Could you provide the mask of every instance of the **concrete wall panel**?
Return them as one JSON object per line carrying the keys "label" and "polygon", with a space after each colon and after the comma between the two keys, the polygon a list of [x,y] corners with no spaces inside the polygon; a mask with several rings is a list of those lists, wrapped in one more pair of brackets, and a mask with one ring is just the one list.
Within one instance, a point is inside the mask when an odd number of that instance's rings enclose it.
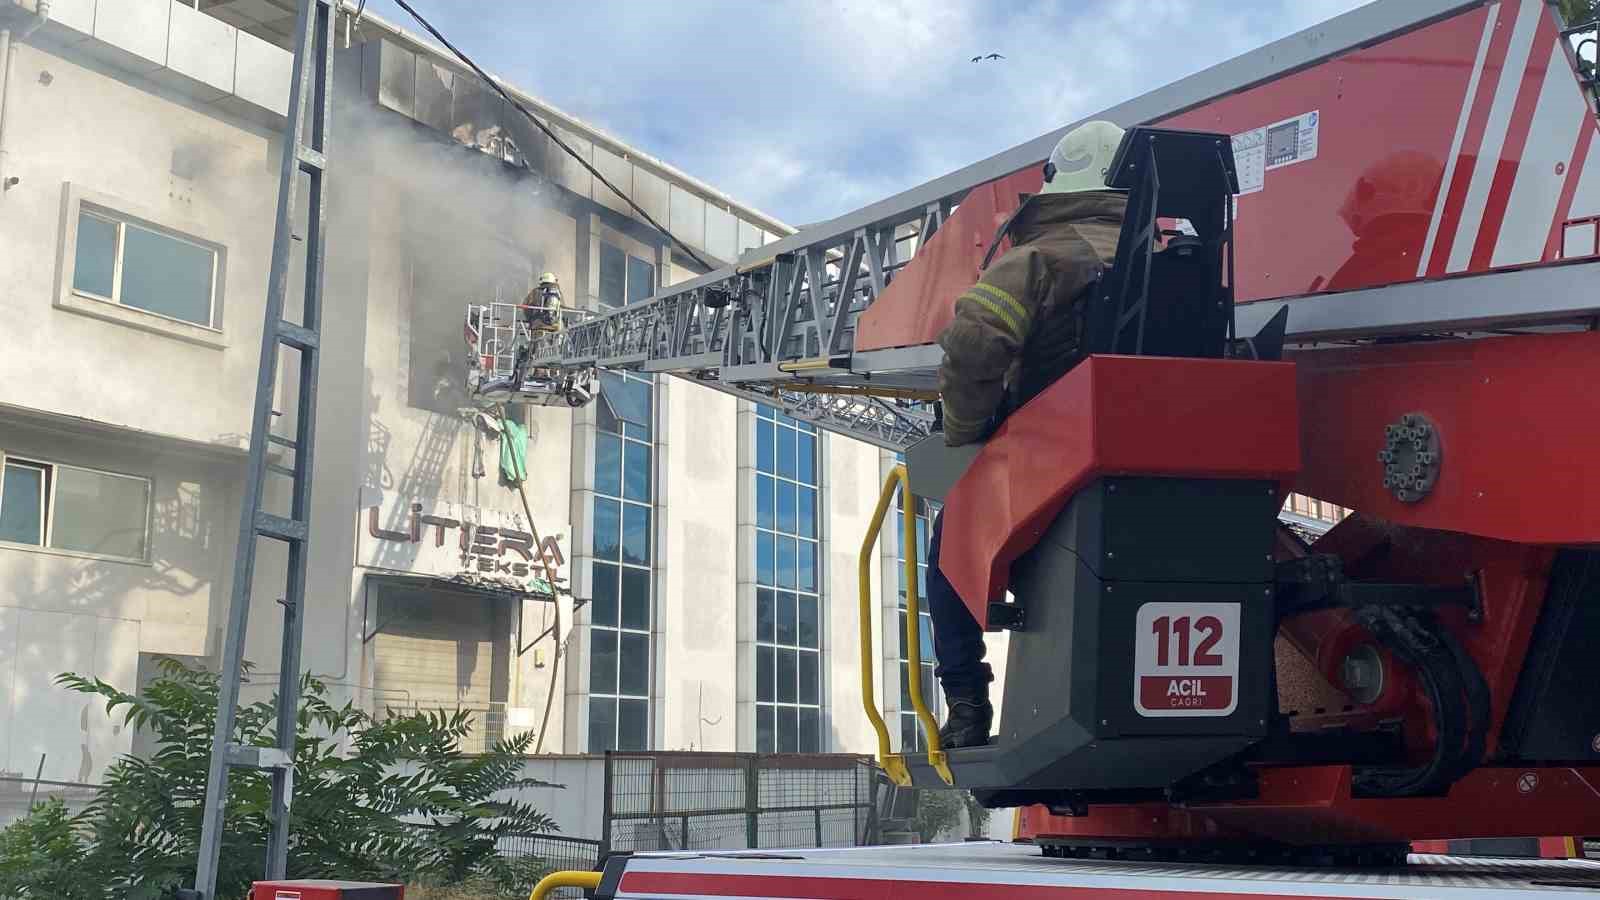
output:
{"label": "concrete wall panel", "polygon": [[233,92],[238,30],[232,26],[180,3],[173,2],[171,6],[170,36],[167,48],[166,64],[169,69],[214,89],[217,96]]}
{"label": "concrete wall panel", "polygon": [[634,199],[652,218],[661,223],[668,223],[670,213],[669,206],[669,184],[664,179],[638,166],[634,166],[633,183]]}
{"label": "concrete wall panel", "polygon": [[21,774],[21,770],[13,767],[11,755],[16,733],[15,697],[14,693],[16,672],[20,657],[20,620],[23,611],[17,608],[0,606],[0,770],[13,775]]}
{"label": "concrete wall panel", "polygon": [[67,671],[92,677],[96,669],[96,617],[34,610],[18,611],[17,660],[12,686],[14,717],[19,726],[12,735],[10,758],[5,769],[34,772],[43,754],[45,780],[88,781],[98,768],[89,747],[90,727],[104,721],[103,704],[54,684],[56,676]]}
{"label": "concrete wall panel", "polygon": [[234,85],[234,91],[239,98],[282,116],[286,117],[293,70],[293,54],[245,32],[239,32],[237,37],[238,45]]}
{"label": "concrete wall panel", "polygon": [[[593,177],[575,157],[553,144],[549,150],[551,171],[557,183],[584,198],[590,198],[594,189]],[[592,142],[571,131],[557,127],[553,129],[563,142],[584,160],[592,162],[593,148]]]}
{"label": "concrete wall panel", "polygon": [[700,197],[673,184],[670,189],[670,219],[669,228],[676,237],[696,247],[704,248],[706,244],[706,203]]}
{"label": "concrete wall panel", "polygon": [[[7,109],[8,174],[20,180],[5,196],[11,213],[0,219],[0,245],[16,251],[0,254],[0,279],[19,307],[8,320],[8,352],[0,355],[0,401],[207,443],[243,445],[257,370],[262,298],[273,228],[277,176],[267,136],[187,106],[30,45],[14,45],[13,71],[50,71],[52,79],[12,79]],[[74,259],[66,242],[78,222],[71,191],[78,188],[115,212],[230,249],[220,281],[221,327],[208,347],[160,333],[163,321],[126,306],[107,310],[150,320],[146,331],[52,307],[50,298],[71,294]],[[98,371],[109,357],[119,360],[117,376],[86,392],[70,379],[39,379],[41,371]],[[183,402],[150,403],[151,384]],[[108,128],[118,135],[114,143],[103,140]]]}
{"label": "concrete wall panel", "polygon": [[735,750],[736,689],[741,680],[737,662],[737,506],[739,470],[736,465],[738,402],[733,398],[683,380],[663,379],[659,383],[668,406],[667,479],[673,499],[665,508],[665,544],[677,550],[666,558],[663,593],[657,606],[666,656],[661,685],[666,707],[661,747],[671,749]]}
{"label": "concrete wall panel", "polygon": [[415,54],[391,41],[379,40],[368,45],[367,64],[376,68],[374,77],[377,104],[411,118],[416,113],[417,71],[418,62]]}
{"label": "concrete wall panel", "polygon": [[[628,195],[632,196],[634,166],[621,157],[598,145],[593,148],[593,162],[602,175]],[[596,182],[594,186],[594,200],[622,215],[633,217],[637,215],[623,198],[603,185]]]}
{"label": "concrete wall panel", "polygon": [[744,220],[740,219],[737,224],[738,234],[738,249],[741,253],[746,250],[760,246],[765,242],[763,229]]}
{"label": "concrete wall panel", "polygon": [[96,0],[51,0],[50,5],[50,21],[78,32],[83,36],[93,35],[96,9]]}
{"label": "concrete wall panel", "polygon": [[174,0],[118,0],[98,4],[94,25],[94,37],[120,52],[111,57],[118,65],[133,71],[149,71],[166,64],[170,14]]}
{"label": "concrete wall panel", "polygon": [[455,75],[451,70],[430,61],[418,59],[415,70],[414,109],[413,114],[417,121],[445,134],[450,133]]}
{"label": "concrete wall panel", "polygon": [[[821,440],[824,480],[819,502],[825,540],[823,582],[824,695],[830,727],[825,749],[834,752],[876,753],[876,737],[861,710],[858,593],[858,559],[861,542],[876,500],[880,451],[871,445],[830,435]],[[884,577],[880,552],[887,546],[891,560],[895,547],[892,514],[872,561],[873,583],[878,589],[873,608],[873,634],[885,635],[884,608],[894,609],[893,574]],[[898,644],[880,642],[876,648],[878,684],[887,684],[881,662],[883,656],[897,654]],[[890,583],[890,592],[885,597],[881,585]],[[877,698],[881,710],[885,697],[881,692]]]}
{"label": "concrete wall panel", "polygon": [[705,249],[716,258],[723,261],[733,261],[737,259],[739,248],[737,231],[738,221],[732,214],[711,204],[707,204],[705,214]]}

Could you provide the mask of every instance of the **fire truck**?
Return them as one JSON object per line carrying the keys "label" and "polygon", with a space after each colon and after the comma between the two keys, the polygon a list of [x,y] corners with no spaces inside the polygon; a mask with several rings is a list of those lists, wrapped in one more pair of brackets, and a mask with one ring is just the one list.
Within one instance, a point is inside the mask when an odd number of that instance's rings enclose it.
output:
{"label": "fire truck", "polygon": [[[493,309],[467,324],[481,372],[537,374],[553,402],[586,403],[589,375],[602,368],[673,374],[906,455],[881,492],[861,557],[862,699],[886,774],[899,784],[967,789],[990,808],[1019,808],[1017,842],[918,847],[615,855],[597,872],[552,874],[534,895],[573,885],[603,898],[1280,897],[1595,897],[1600,865],[1580,860],[1485,861],[1423,853],[1477,840],[1600,833],[1600,479],[1591,462],[1600,446],[1600,166],[1592,49],[1596,23],[1568,23],[1546,0],[1381,0],[1097,114],[1128,129],[1106,180],[1130,197],[1115,257],[1083,299],[1082,360],[971,450],[949,450],[939,434],[937,337],[992,254],[1006,250],[1004,223],[1042,183],[1041,164],[1065,129],[771,244],[639,303],[554,330],[498,333]],[[896,495],[944,502],[942,569],[985,629],[1010,632],[998,734],[987,746],[945,750],[920,689],[918,635],[908,634],[909,695],[926,736],[926,752],[894,752],[875,700],[868,560]],[[1290,492],[1356,511],[1309,544],[1279,520]],[[906,535],[908,625],[918,627],[915,539]]]}
{"label": "fire truck", "polygon": [[[1600,375],[1600,165],[1592,68],[1580,60],[1594,24],[1568,23],[1544,0],[1387,0],[1369,5],[1096,115],[1129,128],[1106,181],[1130,194],[1116,257],[1084,301],[1082,362],[1008,418],[979,449],[949,450],[937,430],[937,343],[957,297],[1005,245],[1004,222],[1042,184],[1041,164],[1061,132],[745,254],[737,264],[665,290],[648,302],[536,340],[533,361],[553,369],[620,368],[676,374],[906,454],[883,492],[862,556],[863,700],[886,772],[899,783],[967,788],[989,807],[1020,807],[1018,844],[620,857],[576,879],[601,897],[1576,896],[1600,889],[1600,865],[1579,861],[1476,862],[1411,853],[1475,839],[1600,833],[1600,555],[1600,478],[1591,473],[1600,403],[1589,376]],[[868,558],[895,492],[945,502],[943,571],[987,630],[1011,633],[997,736],[985,747],[943,750],[916,677],[908,681],[929,749],[895,754],[873,697]],[[1291,491],[1357,511],[1310,544],[1277,519]],[[916,623],[916,575],[908,568],[908,622]]]}

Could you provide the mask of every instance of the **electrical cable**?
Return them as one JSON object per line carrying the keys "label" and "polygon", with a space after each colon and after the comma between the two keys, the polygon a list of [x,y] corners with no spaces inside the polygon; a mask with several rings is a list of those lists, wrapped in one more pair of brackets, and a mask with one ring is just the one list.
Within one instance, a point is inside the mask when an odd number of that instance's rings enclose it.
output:
{"label": "electrical cable", "polygon": [[561,139],[550,126],[541,121],[519,101],[511,96],[500,84],[446,38],[405,0],[393,0],[396,4],[407,13],[423,28],[507,102],[515,108],[559,147],[581,165],[603,185],[623,200],[649,224],[666,237],[705,270],[710,271],[716,268],[651,216],[625,192],[610,181],[592,164]]}
{"label": "electrical cable", "polygon": [[[536,738],[534,754],[541,753],[554,699],[556,683],[560,672],[563,641],[560,629],[560,608],[555,568],[546,553],[532,513],[523,478],[516,481],[516,487],[528,524],[529,532],[539,560],[543,565],[551,595],[551,603],[554,610],[553,637],[554,647],[549,687],[539,730]],[[504,406],[497,409],[502,425],[502,435],[508,433],[504,426],[506,419]]]}

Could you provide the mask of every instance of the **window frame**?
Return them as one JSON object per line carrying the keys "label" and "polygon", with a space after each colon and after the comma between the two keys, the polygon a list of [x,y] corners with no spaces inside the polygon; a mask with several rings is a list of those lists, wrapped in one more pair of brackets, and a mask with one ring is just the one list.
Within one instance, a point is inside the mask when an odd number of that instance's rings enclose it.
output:
{"label": "window frame", "polygon": [[[903,543],[905,507],[903,493],[897,493],[894,511],[895,543],[894,572],[890,577],[897,595],[894,617],[897,632],[896,681],[898,700],[909,696],[908,656],[901,648],[908,648],[904,618],[908,611],[904,580],[905,549]],[[919,637],[927,637],[922,643],[932,644],[932,627],[931,614],[923,587],[928,569],[928,548],[932,533],[932,522],[942,505],[919,496],[913,514],[919,542],[917,565],[919,585]],[[900,728],[891,738],[902,753],[923,752],[928,748],[916,711],[900,701],[897,719]],[[934,675],[937,668],[937,657],[928,652],[920,659],[925,688],[932,687],[931,693],[925,689],[923,699],[931,714],[939,721],[943,716],[943,694]],[[907,733],[913,736],[911,748],[904,745]],[[904,464],[903,453],[896,456],[897,464]]]}
{"label": "window frame", "polygon": [[[142,208],[138,205],[67,182],[63,184],[61,234],[58,248],[56,293],[52,304],[59,309],[132,327],[219,350],[228,347],[227,273],[228,247],[224,243],[199,236],[209,230],[207,225]],[[209,323],[203,324],[122,303],[120,298],[128,224],[162,236],[212,253]],[[112,263],[112,297],[75,287],[80,222],[85,215],[117,226]]]}
{"label": "window frame", "polygon": [[[75,283],[70,288],[77,296],[114,304],[125,309],[135,310],[167,321],[181,323],[220,332],[216,325],[217,315],[218,276],[220,267],[219,252],[213,247],[187,238],[163,228],[159,228],[89,203],[82,203],[77,214],[79,224],[86,216],[114,226],[116,234],[112,252],[112,296],[104,296],[77,287]],[[211,255],[210,288],[206,324],[127,304],[122,298],[122,286],[125,263],[127,229],[131,225],[170,240],[206,251]],[[76,250],[75,246],[74,265],[74,277],[76,274]]]}
{"label": "window frame", "polygon": [[[760,753],[829,753],[830,739],[825,639],[827,613],[822,489],[823,437],[820,429],[766,404],[751,403],[749,438],[752,454],[749,478],[752,492],[751,521],[755,542],[752,559],[753,581],[749,596],[755,622],[753,669],[754,751]],[[785,651],[794,655],[796,680],[804,668],[800,660],[808,655],[815,660],[815,701],[803,701],[797,679],[793,698],[784,700],[778,663]],[[791,709],[796,717],[796,746],[793,751],[782,749],[776,717]],[[810,646],[801,643],[799,610],[804,600],[811,600],[815,606],[814,641]],[[782,638],[780,594],[795,598],[795,632],[788,641]],[[787,540],[796,546],[794,583],[784,585],[779,545]],[[801,746],[800,713],[816,711],[816,748]],[[786,484],[794,488],[793,528],[785,527],[778,498]],[[788,475],[779,461],[784,430],[793,432],[796,453]],[[770,639],[762,632],[760,610],[763,591],[772,597],[773,632]],[[813,583],[806,588],[799,571],[803,545],[812,547]],[[773,544],[771,580],[763,581],[760,548],[765,538]],[[799,471],[799,442],[808,436],[813,442],[810,472]],[[762,658],[771,656],[772,688],[770,699],[761,696]],[[803,528],[800,497],[809,489],[814,497],[809,534]],[[768,707],[774,719],[771,748],[762,745],[761,718]],[[772,467],[765,468],[760,437],[763,426],[771,429]],[[765,480],[773,487],[770,520],[764,523],[760,509]]]}
{"label": "window frame", "polygon": [[[658,291],[660,283],[660,266],[657,261],[646,256],[633,253],[626,242],[615,242],[602,236],[597,239],[594,299],[601,311],[619,310],[647,299]],[[617,252],[622,256],[620,302],[614,304],[608,301],[601,290],[601,259],[608,249]],[[633,285],[633,271],[635,263],[649,267],[651,282],[649,289],[640,298],[630,298]]]}
{"label": "window frame", "polygon": [[[151,543],[155,493],[155,481],[151,477],[107,470],[95,467],[44,460],[30,455],[18,455],[0,448],[0,489],[3,485],[5,468],[12,463],[45,471],[45,487],[41,499],[41,544],[32,544],[0,540],[0,548],[5,549],[147,566],[152,565],[152,552]],[[51,546],[57,517],[55,509],[57,493],[60,481],[58,472],[63,469],[143,482],[146,489],[146,502],[141,539],[145,554],[141,557],[135,557],[76,550]],[[3,490],[0,490],[0,502],[3,502]]]}
{"label": "window frame", "polygon": [[[655,723],[657,592],[656,576],[657,542],[657,468],[658,384],[654,377],[642,377],[629,373],[621,373],[623,388],[630,382],[641,382],[648,390],[648,427],[617,416],[615,432],[601,427],[597,414],[593,422],[592,441],[597,453],[591,466],[589,545],[590,586],[592,598],[597,566],[608,566],[616,571],[616,619],[608,624],[595,624],[593,604],[589,616],[589,649],[583,688],[590,712],[582,740],[589,753],[605,752],[592,744],[594,701],[610,702],[614,710],[611,746],[622,752],[651,749],[654,745]],[[626,636],[644,638],[645,693],[623,693],[623,644]],[[645,573],[647,620],[643,628],[623,624],[623,592],[628,572]],[[598,631],[613,635],[616,644],[612,691],[593,691],[595,667],[594,636]],[[617,506],[616,557],[602,557],[596,553],[596,505],[603,500]],[[643,508],[647,514],[645,563],[630,561],[624,548],[628,508]],[[644,744],[643,748],[620,748],[623,702],[643,702],[645,719]],[[631,444],[648,448],[646,499],[641,500],[628,496],[628,449]],[[613,438],[618,442],[616,494],[601,490],[598,448],[602,436]]]}

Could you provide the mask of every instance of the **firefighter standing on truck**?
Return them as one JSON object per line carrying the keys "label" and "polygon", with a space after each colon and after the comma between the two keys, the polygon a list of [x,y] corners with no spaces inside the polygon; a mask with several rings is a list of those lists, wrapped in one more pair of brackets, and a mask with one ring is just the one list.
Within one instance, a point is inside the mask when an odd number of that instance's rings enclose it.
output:
{"label": "firefighter standing on truck", "polygon": [[[937,339],[945,353],[939,376],[946,444],[958,446],[985,440],[1003,418],[1060,377],[1077,362],[1084,294],[1114,257],[1127,200],[1126,192],[1106,188],[1105,178],[1124,131],[1110,122],[1092,121],[1073,130],[1059,141],[1046,164],[1042,191],[1026,200],[994,241],[1010,236],[1013,247],[983,271],[981,279],[955,301],[955,317]],[[934,518],[928,554],[927,599],[932,620],[937,672],[950,709],[939,738],[946,749],[986,745],[994,714],[988,696],[991,679],[981,627],[938,566],[942,513]]]}

